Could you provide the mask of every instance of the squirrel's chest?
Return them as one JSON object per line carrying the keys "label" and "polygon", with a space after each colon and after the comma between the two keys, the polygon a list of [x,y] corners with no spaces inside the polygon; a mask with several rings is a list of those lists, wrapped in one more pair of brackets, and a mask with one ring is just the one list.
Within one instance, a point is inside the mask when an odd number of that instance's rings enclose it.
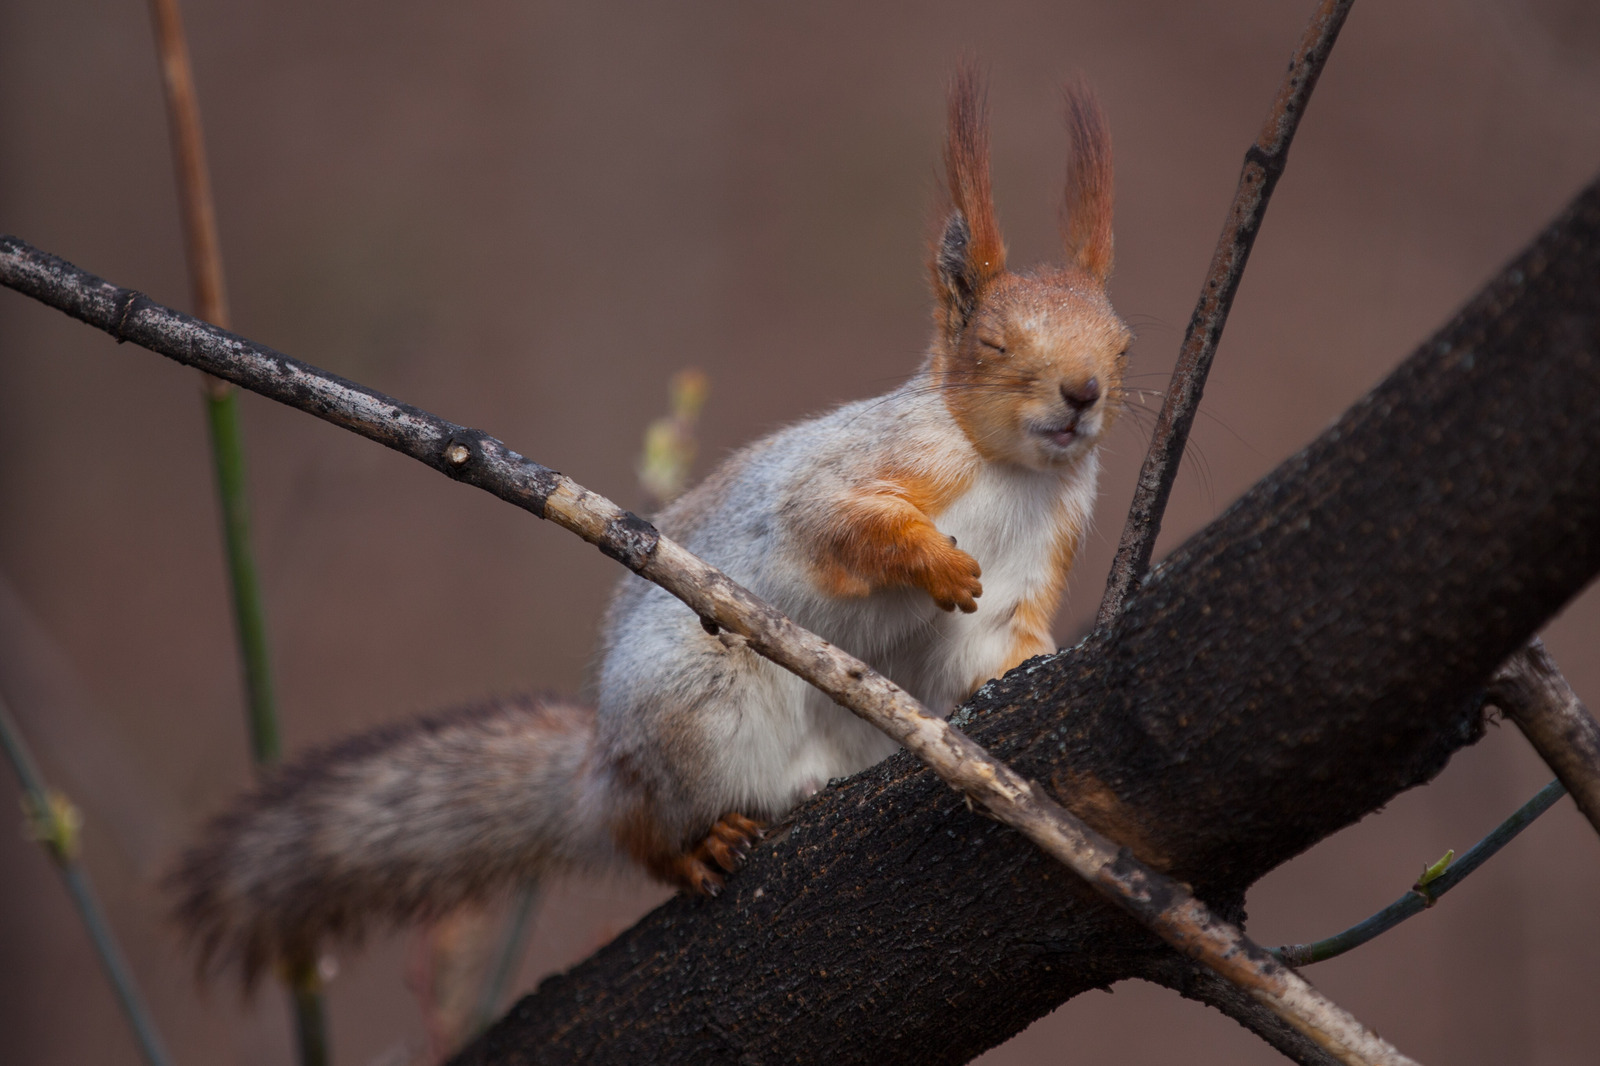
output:
{"label": "squirrel's chest", "polygon": [[989,658],[1002,662],[1010,645],[1007,635],[1020,606],[1026,604],[1052,616],[1066,567],[1089,521],[1096,471],[1092,456],[1070,475],[988,467],[972,479],[967,488],[931,517],[936,527],[980,563],[983,591],[974,614],[941,611],[920,589],[886,589],[865,598],[831,602],[825,617],[810,619],[826,637],[884,669],[903,684],[913,679],[896,676],[895,669],[925,675],[941,659],[980,669]]}
{"label": "squirrel's chest", "polygon": [[[817,614],[818,631],[844,648],[862,656],[938,714],[946,714],[981,681],[996,675],[1015,660],[1017,620],[1026,617],[1052,618],[1070,557],[1088,525],[1096,472],[1092,457],[1068,477],[1021,471],[984,471],[940,512],[932,516],[935,526],[980,561],[983,591],[974,614],[941,611],[921,589],[886,589],[866,598],[837,602],[831,615]],[[838,709],[824,694],[797,686],[809,712],[808,757],[791,760],[819,781],[857,770],[889,754],[894,745],[871,727]]]}
{"label": "squirrel's chest", "polygon": [[937,529],[949,535],[981,564],[983,591],[973,622],[992,621],[1010,614],[1017,604],[1030,600],[1047,590],[1059,590],[1062,572],[1089,523],[1098,465],[1092,456],[1068,475],[995,467],[985,469],[964,493],[933,518]]}

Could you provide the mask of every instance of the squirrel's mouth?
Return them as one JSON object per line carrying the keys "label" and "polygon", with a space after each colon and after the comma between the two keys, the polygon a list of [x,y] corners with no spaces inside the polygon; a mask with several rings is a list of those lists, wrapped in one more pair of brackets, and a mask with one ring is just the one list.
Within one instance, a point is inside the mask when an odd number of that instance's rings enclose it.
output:
{"label": "squirrel's mouth", "polygon": [[1066,448],[1075,442],[1079,436],[1076,426],[1066,426],[1068,427],[1039,429],[1034,432],[1057,447]]}
{"label": "squirrel's mouth", "polygon": [[1066,449],[1088,436],[1085,432],[1087,428],[1080,417],[1074,414],[1059,422],[1031,427],[1033,434],[1057,448]]}

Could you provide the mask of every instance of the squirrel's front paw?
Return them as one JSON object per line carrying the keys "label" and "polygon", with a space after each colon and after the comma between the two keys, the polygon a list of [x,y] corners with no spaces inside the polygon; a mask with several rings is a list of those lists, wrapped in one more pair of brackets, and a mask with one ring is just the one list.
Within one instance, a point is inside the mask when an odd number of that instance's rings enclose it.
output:
{"label": "squirrel's front paw", "polygon": [[956,547],[952,537],[950,544],[931,553],[919,582],[942,610],[951,611],[959,608],[964,614],[977,611],[976,598],[982,595],[981,568],[975,557]]}

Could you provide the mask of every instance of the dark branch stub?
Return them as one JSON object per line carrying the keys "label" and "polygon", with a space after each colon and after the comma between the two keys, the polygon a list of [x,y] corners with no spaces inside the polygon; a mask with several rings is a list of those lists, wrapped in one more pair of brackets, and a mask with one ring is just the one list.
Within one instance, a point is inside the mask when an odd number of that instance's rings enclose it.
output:
{"label": "dark branch stub", "polygon": [[601,552],[636,572],[642,570],[660,542],[660,534],[652,524],[630,511],[625,511],[621,517],[608,523],[604,540],[599,544]]}
{"label": "dark branch stub", "polygon": [[1147,452],[1097,617],[1097,628],[1107,627],[1122,608],[1133,586],[1144,577],[1215,352],[1273,191],[1284,170],[1293,137],[1353,0],[1323,0],[1296,50],[1261,133],[1246,154],[1238,187],[1191,320]]}
{"label": "dark branch stub", "polygon": [[1171,989],[1184,997],[1214,1008],[1237,1022],[1299,1066],[1336,1066],[1338,1060],[1316,1044],[1293,1029],[1251,997],[1244,989],[1220,978],[1211,970],[1173,953],[1164,959],[1154,960],[1143,978]]}
{"label": "dark branch stub", "polygon": [[1497,672],[1490,685],[1486,699],[1513,721],[1557,776],[1596,832],[1600,834],[1600,726],[1567,682],[1540,639],[1535,639]]}

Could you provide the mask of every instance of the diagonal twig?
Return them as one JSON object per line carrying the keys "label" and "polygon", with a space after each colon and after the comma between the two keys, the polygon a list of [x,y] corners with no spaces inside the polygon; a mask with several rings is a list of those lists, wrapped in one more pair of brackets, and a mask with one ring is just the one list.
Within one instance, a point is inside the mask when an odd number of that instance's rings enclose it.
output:
{"label": "diagonal twig", "polygon": [[1518,723],[1553,769],[1559,761],[1566,770],[1454,862],[1450,854],[1428,870],[1407,893],[1369,918],[1335,935],[1307,944],[1284,945],[1271,950],[1275,956],[1295,967],[1331,959],[1369,942],[1402,922],[1430,907],[1569,793],[1568,779],[1589,790],[1591,800],[1600,795],[1600,731],[1537,636],[1498,668],[1484,694],[1484,704],[1495,706]]}
{"label": "diagonal twig", "polygon": [[49,789],[4,699],[0,695],[0,745],[17,776],[22,787],[31,833],[50,855],[60,873],[126,1017],[147,1066],[170,1066],[171,1061],[150,1011],[117,942],[78,854],[79,818],[75,808],[63,796]]}
{"label": "diagonal twig", "polygon": [[458,425],[157,304],[141,294],[109,283],[9,236],[0,236],[0,282],[115,336],[225,379],[367,437],[566,528],[683,601],[731,644],[743,644],[813,685],[896,740],[952,787],[995,818],[1019,830],[1162,939],[1221,974],[1347,1064],[1412,1062],[1217,915],[1181,884],[1148,868],[1062,807],[1039,786],[1018,774],[870,667],[799,626],[635,515],[477,430]]}
{"label": "diagonal twig", "polygon": [[1157,420],[1097,616],[1097,626],[1103,628],[1115,618],[1132,588],[1144,577],[1212,361],[1273,190],[1286,165],[1288,152],[1298,125],[1353,0],[1322,0],[1291,60],[1260,135],[1247,152],[1238,185]]}
{"label": "diagonal twig", "polygon": [[1335,958],[1376,938],[1402,922],[1428,908],[1507,844],[1568,792],[1559,781],[1553,781],[1538,793],[1480,841],[1435,877],[1420,881],[1397,900],[1365,920],[1335,935],[1307,944],[1285,945],[1272,949],[1272,953],[1287,964],[1298,967]]}
{"label": "diagonal twig", "polygon": [[1485,698],[1514,722],[1573,797],[1577,807],[1600,834],[1600,725],[1577,697],[1539,638],[1535,638],[1528,646],[1506,661],[1491,681]]}

